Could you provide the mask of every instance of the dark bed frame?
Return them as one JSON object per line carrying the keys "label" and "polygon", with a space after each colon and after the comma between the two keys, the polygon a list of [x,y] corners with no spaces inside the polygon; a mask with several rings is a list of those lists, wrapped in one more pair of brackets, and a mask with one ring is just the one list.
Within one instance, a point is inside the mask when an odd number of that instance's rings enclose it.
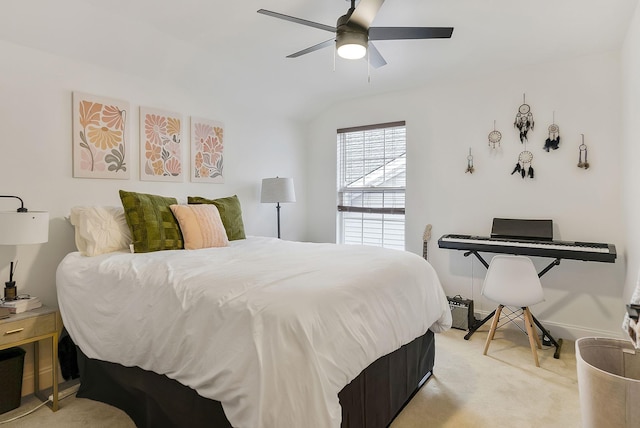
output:
{"label": "dark bed frame", "polygon": [[[81,382],[77,396],[107,403],[125,411],[139,428],[191,428],[232,427],[225,416],[220,402],[202,397],[194,390],[162,375],[140,369],[88,358],[77,348]],[[430,330],[422,336],[393,352],[375,361],[339,392],[339,398],[342,409],[342,428],[380,428],[388,426],[432,374],[435,354],[435,336]]]}

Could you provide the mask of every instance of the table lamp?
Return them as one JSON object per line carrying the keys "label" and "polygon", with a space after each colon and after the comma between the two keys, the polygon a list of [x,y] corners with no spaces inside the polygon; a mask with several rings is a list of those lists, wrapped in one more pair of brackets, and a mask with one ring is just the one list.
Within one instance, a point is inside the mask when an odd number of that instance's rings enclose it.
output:
{"label": "table lamp", "polygon": [[295,196],[293,180],[292,178],[283,178],[278,177],[274,178],[266,178],[262,180],[261,197],[261,203],[277,203],[276,207],[277,211],[277,226],[278,238],[281,238],[280,229],[280,203],[296,202]]}
{"label": "table lamp", "polygon": [[[0,245],[15,245],[43,243],[48,241],[49,216],[48,212],[38,211],[29,211],[24,206],[23,200],[16,196],[6,196],[0,195],[0,198],[14,198],[20,200],[21,206],[15,211],[0,211]],[[13,277],[18,264],[12,261],[10,265],[9,281],[5,282],[4,296],[5,300],[14,300],[17,296],[17,288]]]}

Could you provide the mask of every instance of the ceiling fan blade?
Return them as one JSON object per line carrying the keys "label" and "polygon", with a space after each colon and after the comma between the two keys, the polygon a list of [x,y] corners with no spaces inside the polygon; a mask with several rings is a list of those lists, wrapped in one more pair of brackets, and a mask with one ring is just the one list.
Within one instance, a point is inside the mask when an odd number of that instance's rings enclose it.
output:
{"label": "ceiling fan blade", "polygon": [[375,46],[374,46],[372,42],[368,43],[368,47],[369,63],[372,67],[377,68],[381,67],[387,64],[387,63]]}
{"label": "ceiling fan blade", "polygon": [[388,40],[411,39],[422,39],[445,38],[450,38],[453,31],[453,27],[371,27],[369,30],[369,40]]}
{"label": "ceiling fan blade", "polygon": [[336,31],[335,27],[306,20],[267,10],[263,9],[259,9],[257,12],[265,15],[304,25],[335,33]]}
{"label": "ceiling fan blade", "polygon": [[335,39],[333,38],[331,39],[330,39],[310,47],[292,54],[288,55],[287,58],[295,58],[300,56],[320,49],[325,47],[330,46],[335,44]]}
{"label": "ceiling fan blade", "polygon": [[364,28],[369,28],[380,8],[384,2],[384,0],[360,0],[357,6],[349,19],[348,23],[355,23],[360,26]]}

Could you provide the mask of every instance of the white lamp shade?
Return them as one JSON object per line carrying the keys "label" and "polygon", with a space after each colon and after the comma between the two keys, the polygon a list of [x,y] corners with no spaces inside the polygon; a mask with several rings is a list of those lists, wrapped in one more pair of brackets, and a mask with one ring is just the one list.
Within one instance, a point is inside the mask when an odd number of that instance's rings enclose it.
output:
{"label": "white lamp shade", "polygon": [[296,201],[295,196],[293,180],[292,178],[283,178],[278,177],[274,178],[266,178],[262,180],[261,199],[261,203],[283,203],[294,202]]}
{"label": "white lamp shade", "polygon": [[43,243],[48,241],[49,219],[49,213],[40,211],[20,212],[6,212],[0,212],[0,245],[14,245]]}

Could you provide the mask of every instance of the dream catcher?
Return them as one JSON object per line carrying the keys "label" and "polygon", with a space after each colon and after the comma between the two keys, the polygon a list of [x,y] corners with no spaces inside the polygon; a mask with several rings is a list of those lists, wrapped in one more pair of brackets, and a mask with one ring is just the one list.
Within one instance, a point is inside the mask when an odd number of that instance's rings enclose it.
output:
{"label": "dream catcher", "polygon": [[534,178],[534,171],[531,165],[533,157],[533,154],[529,151],[525,150],[519,154],[518,161],[514,169],[511,174],[512,175],[518,172],[523,179],[528,175],[529,178]]}
{"label": "dream catcher", "polygon": [[489,147],[492,149],[496,149],[496,146],[500,147],[501,136],[502,136],[500,132],[495,129],[495,119],[494,121],[494,130],[489,133],[488,136]]}
{"label": "dream catcher", "polygon": [[[586,170],[590,167],[587,157],[588,154],[587,147],[584,143],[584,134],[580,134],[582,135],[582,143],[579,147],[579,162],[577,166]],[[584,163],[583,160],[583,154],[584,156]]]}
{"label": "dream catcher", "polygon": [[550,149],[557,150],[559,146],[560,140],[559,132],[559,128],[557,124],[555,124],[555,111],[553,117],[553,122],[548,128],[549,135],[545,142],[544,149],[545,151],[549,152]]}
{"label": "dream catcher", "polygon": [[469,173],[473,174],[474,170],[473,161],[473,157],[471,153],[471,148],[469,148],[469,154],[467,158],[468,164],[467,168],[465,172],[465,173]]}
{"label": "dream catcher", "polygon": [[522,144],[528,141],[528,135],[529,130],[533,130],[534,126],[534,122],[533,117],[530,106],[525,102],[525,96],[523,93],[523,104],[519,108],[514,123],[514,127],[518,128],[520,133],[520,140]]}

